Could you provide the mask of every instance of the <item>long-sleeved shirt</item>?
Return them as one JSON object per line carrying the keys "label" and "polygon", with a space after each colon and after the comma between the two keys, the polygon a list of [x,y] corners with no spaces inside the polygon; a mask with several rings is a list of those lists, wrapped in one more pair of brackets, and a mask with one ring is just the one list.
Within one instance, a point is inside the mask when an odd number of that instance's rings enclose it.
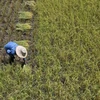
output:
{"label": "long-sleeved shirt", "polygon": [[16,48],[18,45],[18,44],[12,41],[11,41],[7,43],[4,47],[6,51],[7,54],[10,55],[15,55],[16,53]]}

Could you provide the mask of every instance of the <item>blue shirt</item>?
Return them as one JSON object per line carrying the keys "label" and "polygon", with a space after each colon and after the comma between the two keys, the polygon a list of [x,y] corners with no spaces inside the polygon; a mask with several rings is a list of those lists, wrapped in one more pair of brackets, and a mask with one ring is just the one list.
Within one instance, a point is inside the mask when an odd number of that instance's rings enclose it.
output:
{"label": "blue shirt", "polygon": [[11,55],[15,55],[16,53],[16,47],[19,45],[14,42],[11,41],[7,43],[4,47],[7,53],[7,54]]}

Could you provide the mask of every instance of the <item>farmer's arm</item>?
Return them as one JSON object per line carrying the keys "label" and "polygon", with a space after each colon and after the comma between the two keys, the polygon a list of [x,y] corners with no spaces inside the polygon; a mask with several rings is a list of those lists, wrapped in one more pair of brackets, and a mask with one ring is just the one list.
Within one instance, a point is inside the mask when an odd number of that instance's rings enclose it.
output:
{"label": "farmer's arm", "polygon": [[23,69],[23,67],[26,63],[26,58],[23,58],[23,61],[21,66]]}

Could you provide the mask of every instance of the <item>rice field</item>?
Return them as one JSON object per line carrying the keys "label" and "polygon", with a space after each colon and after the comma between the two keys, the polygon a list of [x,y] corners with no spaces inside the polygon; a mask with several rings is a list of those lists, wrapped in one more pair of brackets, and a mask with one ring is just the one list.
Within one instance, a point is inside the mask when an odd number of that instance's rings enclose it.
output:
{"label": "rice field", "polygon": [[[1,36],[0,40],[1,54],[2,55],[2,48],[4,44],[10,40],[18,41],[23,44],[28,41],[29,45],[26,43],[27,48],[28,46],[28,53],[27,62],[26,66],[22,69],[20,68],[20,64],[21,63],[17,62],[11,66],[6,62],[3,61],[4,57],[0,56],[1,67],[0,74],[0,99],[3,100],[100,100],[100,20],[100,1],[98,0],[40,0],[17,0],[7,1],[1,0],[0,5],[0,32]],[[24,28],[23,31],[20,25],[30,23],[31,29]],[[31,16],[22,15],[18,12],[30,12]],[[17,30],[15,25],[21,24],[18,26],[22,30]],[[6,60],[8,59],[6,56]]]}

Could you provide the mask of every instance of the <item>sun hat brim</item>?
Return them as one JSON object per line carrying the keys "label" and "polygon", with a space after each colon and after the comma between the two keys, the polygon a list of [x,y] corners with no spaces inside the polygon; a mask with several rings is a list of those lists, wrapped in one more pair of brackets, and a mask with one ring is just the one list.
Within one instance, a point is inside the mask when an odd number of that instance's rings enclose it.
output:
{"label": "sun hat brim", "polygon": [[[26,58],[27,56],[27,51],[25,47],[21,46],[17,46],[16,49],[16,53],[18,57],[22,58]],[[26,51],[25,52],[25,55],[22,55],[22,50]]]}

